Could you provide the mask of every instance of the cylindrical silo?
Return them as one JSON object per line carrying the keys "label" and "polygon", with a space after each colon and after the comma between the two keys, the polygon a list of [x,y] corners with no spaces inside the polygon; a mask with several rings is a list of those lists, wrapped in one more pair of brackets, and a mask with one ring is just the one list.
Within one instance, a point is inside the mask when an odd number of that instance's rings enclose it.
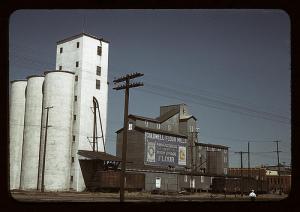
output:
{"label": "cylindrical silo", "polygon": [[44,76],[38,76],[35,75],[27,77],[26,100],[25,110],[24,131],[23,147],[21,176],[20,189],[23,190],[30,190],[37,189],[38,176],[39,156],[41,133],[42,104],[43,96],[42,92],[42,88],[44,80]]}
{"label": "cylindrical silo", "polygon": [[74,90],[74,73],[66,71],[50,71],[45,73],[45,78],[43,88],[43,112],[42,123],[43,127],[41,139],[41,143],[39,175],[39,189],[42,189],[44,183],[44,191],[65,191],[70,189],[70,177],[71,155],[73,112]]}
{"label": "cylindrical silo", "polygon": [[10,134],[9,132],[10,140],[9,148],[10,162],[9,166],[10,168],[10,188],[11,190],[15,189],[19,189],[20,185],[20,178],[21,168],[22,154],[23,134],[24,124],[25,102],[25,93],[27,82],[26,80],[17,80],[11,82],[10,95],[10,109],[9,120]]}

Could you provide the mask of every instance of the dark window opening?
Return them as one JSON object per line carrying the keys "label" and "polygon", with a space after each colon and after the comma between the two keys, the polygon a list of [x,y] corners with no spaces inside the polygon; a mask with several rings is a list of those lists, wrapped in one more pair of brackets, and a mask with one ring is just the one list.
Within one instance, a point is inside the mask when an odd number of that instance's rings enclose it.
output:
{"label": "dark window opening", "polygon": [[76,120],[76,115],[74,115],[74,120]]}
{"label": "dark window opening", "polygon": [[71,176],[71,181],[73,181],[73,176]]}
{"label": "dark window opening", "polygon": [[78,81],[78,76],[76,75],[75,77],[75,81]]}
{"label": "dark window opening", "polygon": [[100,57],[102,54],[102,48],[103,47],[99,46],[97,48],[97,53]]}
{"label": "dark window opening", "polygon": [[74,101],[77,101],[77,96],[75,94]]}
{"label": "dark window opening", "polygon": [[74,157],[72,157],[72,163],[74,163]]}
{"label": "dark window opening", "polygon": [[75,135],[73,135],[73,141],[75,141]]}
{"label": "dark window opening", "polygon": [[101,76],[101,67],[97,66],[97,68],[96,75]]}
{"label": "dark window opening", "polygon": [[96,89],[100,90],[100,80],[96,80]]}
{"label": "dark window opening", "polygon": [[60,53],[63,53],[63,48],[61,47],[60,49]]}
{"label": "dark window opening", "polygon": [[62,70],[62,66],[59,66],[59,70]]}
{"label": "dark window opening", "polygon": [[79,42],[77,42],[77,48],[79,48]]}
{"label": "dark window opening", "polygon": [[79,61],[76,61],[76,67],[79,67]]}

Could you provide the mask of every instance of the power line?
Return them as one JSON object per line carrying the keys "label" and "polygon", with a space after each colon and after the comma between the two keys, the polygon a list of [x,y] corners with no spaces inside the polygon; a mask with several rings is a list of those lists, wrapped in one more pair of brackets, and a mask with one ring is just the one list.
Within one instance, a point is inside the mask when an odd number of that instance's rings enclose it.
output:
{"label": "power line", "polygon": [[279,115],[263,111],[259,111],[248,107],[242,106],[228,102],[227,102],[220,100],[206,97],[198,94],[194,94],[190,92],[188,93],[181,90],[176,89],[165,86],[157,85],[150,83],[146,83],[149,87],[161,89],[166,90],[168,90],[172,92],[179,92],[183,94],[181,95],[187,96],[191,96],[189,97],[201,99],[207,101],[213,102],[218,104],[222,104],[222,105],[234,108],[241,109],[246,111],[247,110],[251,112],[277,117],[283,119],[288,119],[288,118],[281,115]]}
{"label": "power line", "polygon": [[[227,110],[231,112],[239,113],[245,115],[256,117],[278,122],[285,123],[287,123],[281,120],[277,120],[273,117],[276,117],[280,119],[288,119],[287,117],[262,111],[258,111],[251,108],[246,107],[237,105],[230,103],[201,96],[189,93],[186,93],[181,90],[178,90],[164,86],[156,85],[150,83],[146,83],[151,87],[158,88],[164,91],[166,90],[175,91],[178,96],[178,92],[182,93],[185,97],[189,96],[191,97],[195,97],[199,98],[195,100],[197,100],[201,99],[205,101],[209,101],[214,103],[218,105],[217,106],[213,105],[209,105],[197,102],[194,103],[214,108],[218,109]],[[44,65],[44,61],[41,63],[37,62],[38,64],[43,65]],[[29,59],[31,62],[35,62],[29,58],[25,58],[25,59]],[[153,92],[153,91],[149,93],[153,93],[157,95],[157,93]],[[230,109],[226,109],[226,107],[230,107]],[[67,69],[73,67],[66,67]],[[235,111],[237,110],[243,110],[241,111]],[[249,114],[249,112],[251,113],[253,114]],[[90,73],[93,74],[95,73]],[[148,92],[150,91],[145,91]],[[165,96],[167,95],[162,95]],[[173,98],[175,97],[170,97]],[[187,100],[182,100],[185,101]],[[234,109],[236,110],[231,110]]]}
{"label": "power line", "polygon": [[[212,108],[214,108],[220,110],[224,110],[224,108],[221,108],[217,106],[201,103],[197,102],[194,100],[188,100],[180,98],[176,96],[172,96],[155,92],[154,92],[151,90],[144,89],[139,91],[144,92],[150,93],[161,96],[173,99],[177,99],[184,102],[188,102],[193,103],[198,105],[207,107],[211,109]],[[243,112],[243,113],[241,112],[228,109],[225,110],[236,113],[243,115],[246,115],[251,117],[264,119],[267,120],[276,122],[290,125],[290,123],[285,121],[276,120],[271,118],[259,116],[253,116],[253,114],[251,114]]]}

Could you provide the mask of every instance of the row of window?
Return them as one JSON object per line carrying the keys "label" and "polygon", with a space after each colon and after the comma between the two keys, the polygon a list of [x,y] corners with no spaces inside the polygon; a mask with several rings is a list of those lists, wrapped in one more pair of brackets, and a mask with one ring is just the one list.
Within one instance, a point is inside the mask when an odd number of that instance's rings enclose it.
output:
{"label": "row of window", "polygon": [[[187,182],[188,181],[188,177],[186,174],[184,177],[184,182]],[[204,176],[200,176],[200,182],[203,183],[204,181]],[[196,180],[194,179],[193,179],[194,181]]]}
{"label": "row of window", "polygon": [[[145,126],[148,127],[149,127],[149,121],[146,121],[145,119]],[[160,123],[157,123],[156,125],[157,129],[160,129]]]}
{"label": "row of window", "polygon": [[[97,46],[97,55],[101,56],[102,54],[102,47],[101,46]],[[64,53],[63,52],[63,47],[60,47],[60,54]],[[77,48],[79,48],[80,44],[80,42],[77,42],[76,45]]]}
{"label": "row of window", "polygon": [[[97,76],[101,76],[101,68],[102,67],[98,66],[96,68],[96,74]],[[74,66],[79,67],[79,61],[76,61],[76,65]],[[59,66],[59,70],[62,70],[62,66]]]}
{"label": "row of window", "polygon": [[[100,80],[96,80],[96,89],[100,90]],[[75,76],[75,81],[78,81],[78,75]],[[75,101],[77,101],[77,96],[76,99]]]}

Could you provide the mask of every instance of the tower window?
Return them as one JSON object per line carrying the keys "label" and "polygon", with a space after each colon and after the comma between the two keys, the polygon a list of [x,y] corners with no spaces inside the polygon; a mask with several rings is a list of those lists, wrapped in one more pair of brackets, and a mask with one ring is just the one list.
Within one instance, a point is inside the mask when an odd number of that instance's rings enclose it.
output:
{"label": "tower window", "polygon": [[74,120],[76,120],[76,115],[73,115]]}
{"label": "tower window", "polygon": [[71,181],[72,183],[73,181],[73,177],[72,175],[70,179]]}
{"label": "tower window", "polygon": [[74,163],[74,157],[72,157],[72,163]]}
{"label": "tower window", "polygon": [[97,48],[97,53],[100,57],[102,54],[102,48],[103,47],[99,46]]}
{"label": "tower window", "polygon": [[79,61],[76,61],[76,67],[79,67]]}
{"label": "tower window", "polygon": [[96,80],[96,89],[100,90],[100,80]]}
{"label": "tower window", "polygon": [[59,70],[62,70],[62,66],[59,66]]}
{"label": "tower window", "polygon": [[78,75],[75,76],[75,81],[78,81]]}
{"label": "tower window", "polygon": [[75,95],[74,97],[74,101],[77,101],[77,96]]}
{"label": "tower window", "polygon": [[75,141],[75,135],[73,135],[72,138],[73,141]]}
{"label": "tower window", "polygon": [[101,76],[101,67],[99,66],[97,66],[96,75]]}
{"label": "tower window", "polygon": [[63,48],[61,47],[60,49],[60,53],[63,53]]}
{"label": "tower window", "polygon": [[77,48],[79,48],[79,42],[77,42]]}

